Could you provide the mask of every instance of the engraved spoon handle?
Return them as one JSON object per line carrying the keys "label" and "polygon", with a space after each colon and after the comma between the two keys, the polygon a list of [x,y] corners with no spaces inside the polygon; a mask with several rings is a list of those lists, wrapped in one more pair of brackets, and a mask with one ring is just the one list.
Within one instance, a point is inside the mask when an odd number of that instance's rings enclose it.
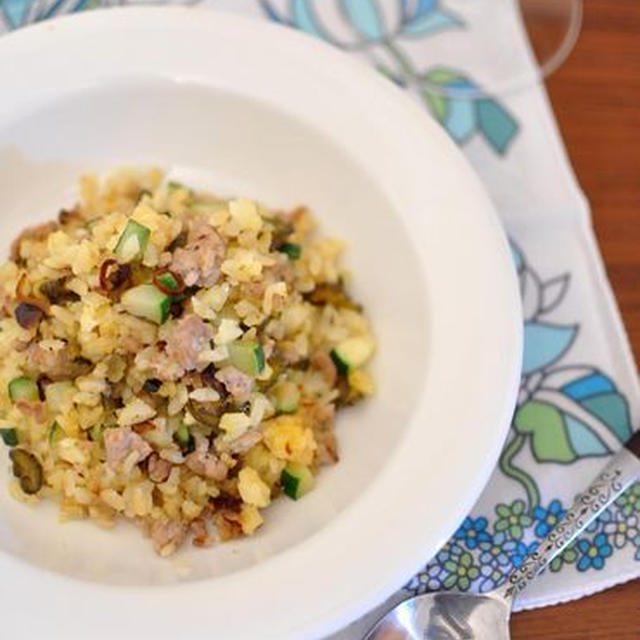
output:
{"label": "engraved spoon handle", "polygon": [[584,492],[579,494],[563,518],[540,544],[537,549],[526,556],[521,566],[512,572],[504,584],[492,592],[494,596],[510,600],[514,598],[558,555],[612,502],[632,483],[640,478],[640,430],[626,444],[610,461],[604,469]]}

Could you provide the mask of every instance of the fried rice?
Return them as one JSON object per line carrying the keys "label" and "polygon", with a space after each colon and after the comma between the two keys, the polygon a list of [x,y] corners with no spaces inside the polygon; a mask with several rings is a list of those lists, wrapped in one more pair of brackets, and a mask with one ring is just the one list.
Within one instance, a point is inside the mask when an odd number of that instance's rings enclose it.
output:
{"label": "fried rice", "polygon": [[79,203],[72,209],[60,211],[57,220],[24,231],[12,246],[11,259],[0,266],[0,434],[9,450],[13,474],[11,495],[30,504],[46,498],[59,502],[61,520],[90,518],[109,528],[122,517],[139,525],[161,555],[170,555],[189,538],[196,547],[252,534],[263,524],[264,509],[281,494],[297,500],[311,489],[320,467],[339,461],[334,425],[335,411],[357,402],[373,391],[373,382],[364,368],[375,350],[370,326],[360,307],[345,290],[346,275],[339,266],[343,242],[317,234],[313,217],[305,207],[278,213],[245,198],[224,200],[166,180],[161,170],[122,169],[101,180],[92,175],[81,178]]}

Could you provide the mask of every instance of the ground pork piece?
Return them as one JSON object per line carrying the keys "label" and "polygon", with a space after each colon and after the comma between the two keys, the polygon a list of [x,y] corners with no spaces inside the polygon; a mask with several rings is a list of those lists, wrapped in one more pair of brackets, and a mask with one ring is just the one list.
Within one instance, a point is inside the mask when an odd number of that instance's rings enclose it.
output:
{"label": "ground pork piece", "polygon": [[333,431],[325,430],[316,431],[314,435],[316,441],[317,447],[315,454],[317,462],[321,465],[328,465],[337,463],[339,459],[337,440]]}
{"label": "ground pork piece", "polygon": [[14,403],[18,409],[25,414],[33,418],[36,422],[41,423],[45,422],[47,415],[47,411],[45,406],[42,402],[23,400],[19,400]]}
{"label": "ground pork piece", "polygon": [[161,268],[168,267],[171,263],[173,258],[172,253],[168,251],[165,251],[160,254],[158,261],[158,267]]}
{"label": "ground pork piece", "polygon": [[185,461],[186,466],[196,474],[218,481],[222,481],[226,479],[228,472],[228,467],[215,455],[208,452],[208,448],[209,444],[207,438],[197,438],[196,443],[196,450],[186,456]]}
{"label": "ground pork piece", "polygon": [[325,351],[317,351],[311,356],[310,361],[311,366],[318,370],[322,374],[324,379],[331,388],[336,384],[338,374],[336,366],[329,354]]}
{"label": "ground pork piece", "polygon": [[338,445],[334,430],[335,405],[331,404],[315,404],[308,409],[310,418],[314,425],[314,436],[317,444],[317,448],[315,454],[317,462],[321,465],[327,465],[337,463],[339,459],[338,449]]}
{"label": "ground pork piece", "polygon": [[301,360],[301,355],[293,342],[283,340],[277,346],[277,353],[280,358],[287,364],[291,365],[295,364]]}
{"label": "ground pork piece", "polygon": [[144,460],[151,454],[152,450],[151,446],[140,436],[133,431],[128,427],[105,429],[104,436],[104,441],[107,457],[107,463],[115,472],[123,461],[134,451],[138,453],[138,462]]}
{"label": "ground pork piece", "polygon": [[128,335],[121,338],[120,345],[125,352],[128,353],[136,354],[143,349],[143,343],[133,336]]}
{"label": "ground pork piece", "polygon": [[226,251],[226,244],[219,234],[212,227],[202,220],[196,220],[191,223],[186,246],[175,249],[170,265],[170,270],[181,275],[186,285],[213,286],[216,282],[220,274],[220,266]]}
{"label": "ground pork piece", "polygon": [[39,225],[26,228],[14,241],[11,246],[10,255],[13,261],[20,261],[20,247],[23,240],[43,241],[49,234],[58,229],[59,225],[55,221],[50,221]]}
{"label": "ground pork piece", "polygon": [[235,455],[247,453],[246,452],[263,439],[263,434],[261,430],[257,429],[250,429],[237,438],[228,442],[220,442],[216,444],[217,448],[222,451]]}
{"label": "ground pork piece", "polygon": [[178,321],[175,327],[167,339],[166,352],[167,356],[178,364],[186,371],[193,370],[198,366],[200,353],[208,348],[213,335],[212,328],[200,318],[194,314],[189,314]]}
{"label": "ground pork piece", "polygon": [[88,374],[92,370],[93,366],[91,362],[74,354],[74,352],[68,345],[56,350],[48,348],[44,348],[35,342],[30,344],[27,350],[27,364],[29,368],[39,374],[43,374],[53,381],[68,379]]}
{"label": "ground pork piece", "polygon": [[290,288],[294,281],[295,277],[292,265],[288,261],[271,266],[268,266],[263,269],[260,280],[249,282],[245,282],[240,285],[240,292],[243,297],[252,298],[262,298],[267,287],[278,282],[284,281]]}
{"label": "ground pork piece", "polygon": [[185,369],[177,362],[169,357],[166,353],[161,352],[154,355],[149,362],[149,369],[153,378],[156,378],[164,382],[167,381],[176,381],[183,377],[185,373]]}
{"label": "ground pork piece", "polygon": [[147,463],[147,469],[150,480],[155,483],[162,483],[166,481],[171,473],[172,467],[172,463],[160,457],[157,453],[153,452],[148,458]]}
{"label": "ground pork piece", "polygon": [[218,458],[214,455],[209,453],[193,452],[186,456],[185,461],[186,466],[194,472],[205,477],[218,481],[226,479],[228,471],[227,466]]}
{"label": "ground pork piece", "polygon": [[150,530],[150,535],[156,552],[162,555],[168,555],[180,547],[186,537],[187,529],[185,524],[173,520],[165,519],[153,521]]}
{"label": "ground pork piece", "polygon": [[216,372],[215,377],[218,381],[222,382],[225,387],[230,394],[235,397],[246,395],[252,390],[254,380],[233,366],[229,365]]}
{"label": "ground pork piece", "polygon": [[333,421],[335,417],[335,406],[332,404],[328,404],[316,403],[309,408],[309,411],[315,423],[322,426],[333,428]]}
{"label": "ground pork piece", "polygon": [[242,536],[242,528],[240,522],[240,517],[239,513],[227,510],[220,511],[216,511],[213,518],[220,537],[220,540],[224,542],[233,539],[238,538]]}
{"label": "ground pork piece", "polygon": [[283,281],[289,285],[293,284],[295,277],[293,266],[290,260],[287,259],[272,266],[266,267],[264,271],[264,279],[270,283],[274,282]]}
{"label": "ground pork piece", "polygon": [[[155,429],[155,425],[150,421],[146,421],[132,425],[132,430],[138,434],[141,435],[147,432]],[[146,403],[151,405],[150,401]]]}
{"label": "ground pork piece", "polygon": [[39,343],[34,342],[30,344],[27,350],[27,363],[29,368],[35,370],[40,373],[45,373],[50,377],[55,373],[62,373],[64,369],[68,366],[71,360],[68,348],[63,346],[60,350],[46,349],[41,347]]}
{"label": "ground pork piece", "polygon": [[257,281],[251,282],[245,282],[241,284],[240,289],[242,297],[251,298],[262,298],[263,295],[269,283],[263,279]]}
{"label": "ground pork piece", "polygon": [[211,543],[211,539],[207,527],[205,519],[202,516],[193,520],[190,524],[190,529],[193,534],[193,545],[197,547],[208,547]]}

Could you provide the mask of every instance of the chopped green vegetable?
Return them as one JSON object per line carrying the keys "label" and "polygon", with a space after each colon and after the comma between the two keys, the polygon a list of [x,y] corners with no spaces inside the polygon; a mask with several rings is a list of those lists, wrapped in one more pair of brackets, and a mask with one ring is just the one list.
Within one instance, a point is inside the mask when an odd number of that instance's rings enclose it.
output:
{"label": "chopped green vegetable", "polygon": [[300,395],[298,387],[293,382],[287,381],[277,385],[275,389],[276,410],[281,413],[293,413],[297,411],[299,405]]}
{"label": "chopped green vegetable", "polygon": [[65,278],[58,278],[60,279],[49,280],[42,283],[39,288],[41,294],[47,298],[50,303],[59,305],[65,302],[74,302],[80,300],[80,296],[74,292],[66,288],[65,283]]}
{"label": "chopped green vegetable", "polygon": [[369,359],[373,353],[374,347],[373,341],[367,337],[353,337],[343,341],[331,351],[331,357],[335,364],[339,373],[343,375],[347,374],[350,370],[358,368],[365,364]]}
{"label": "chopped green vegetable", "polygon": [[176,291],[180,289],[180,284],[177,279],[172,273],[167,271],[157,276],[156,280],[166,288],[172,291]]}
{"label": "chopped green vegetable", "polygon": [[104,430],[104,426],[100,424],[95,424],[90,428],[88,432],[90,440],[94,442],[98,442],[102,441],[103,437]]}
{"label": "chopped green vegetable", "polygon": [[66,433],[62,428],[57,421],[54,421],[50,427],[49,432],[49,442],[50,446],[55,447],[59,441],[66,437]]}
{"label": "chopped green vegetable", "polygon": [[301,256],[302,250],[301,245],[295,243],[291,243],[285,242],[278,247],[278,251],[286,254],[292,260],[298,260]]}
{"label": "chopped green vegetable", "polygon": [[14,312],[14,316],[18,324],[25,329],[31,329],[37,327],[40,322],[45,316],[45,311],[40,305],[31,302],[23,301],[16,306]]}
{"label": "chopped green vegetable", "polygon": [[172,301],[171,297],[165,294],[152,284],[143,284],[125,291],[121,298],[121,302],[125,310],[134,316],[146,319],[157,324],[163,324],[168,318]]}
{"label": "chopped green vegetable", "polygon": [[293,225],[290,221],[286,221],[280,218],[277,218],[271,221],[273,226],[272,237],[272,241],[270,249],[275,251],[279,251],[282,245],[288,242],[288,238],[294,233],[295,229]]}
{"label": "chopped green vegetable", "polygon": [[156,393],[160,389],[162,385],[162,381],[156,378],[149,378],[144,382],[143,387],[143,391],[150,393]]}
{"label": "chopped green vegetable", "polygon": [[349,366],[347,362],[342,359],[342,358],[334,348],[330,353],[331,358],[333,361],[339,374],[342,375],[346,375],[349,370]]}
{"label": "chopped green vegetable", "polygon": [[21,448],[15,448],[10,451],[9,455],[13,465],[13,474],[19,481],[22,490],[28,494],[35,494],[42,487],[43,479],[43,472],[41,464],[33,454]]}
{"label": "chopped green vegetable", "polygon": [[193,452],[195,449],[195,440],[193,435],[186,424],[182,423],[179,427],[174,434],[174,438],[181,448],[183,453],[187,454]]}
{"label": "chopped green vegetable", "polygon": [[27,377],[19,377],[11,380],[8,385],[8,392],[11,400],[15,402],[20,400],[35,401],[39,401],[39,391],[36,382]]}
{"label": "chopped green vegetable", "polygon": [[167,188],[169,192],[184,191],[186,195],[188,200],[188,204],[192,203],[194,196],[193,190],[183,184],[179,182],[173,181],[169,181],[167,184]]}
{"label": "chopped green vegetable", "polygon": [[130,219],[118,241],[115,250],[116,255],[121,262],[128,262],[141,259],[145,253],[151,232],[150,229],[140,224],[134,220]]}
{"label": "chopped green vegetable", "polygon": [[249,341],[236,341],[228,345],[229,357],[231,364],[244,373],[250,376],[254,377],[260,374],[265,368],[265,358],[262,346],[256,341],[251,340]]}
{"label": "chopped green vegetable", "polygon": [[17,432],[15,428],[0,428],[0,435],[5,445],[12,447],[18,445],[18,439]]}
{"label": "chopped green vegetable", "polygon": [[284,493],[288,496],[294,499],[298,499],[307,493],[313,488],[314,482],[313,476],[309,468],[305,465],[294,463],[288,463],[281,475],[281,482]]}

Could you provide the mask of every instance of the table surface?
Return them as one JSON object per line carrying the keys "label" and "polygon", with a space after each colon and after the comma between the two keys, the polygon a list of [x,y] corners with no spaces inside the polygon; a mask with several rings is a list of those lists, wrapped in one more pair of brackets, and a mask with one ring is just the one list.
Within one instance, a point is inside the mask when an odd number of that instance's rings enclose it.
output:
{"label": "table surface", "polygon": [[[640,186],[640,16],[640,2],[636,0],[584,0],[585,10],[583,30],[576,48],[567,62],[547,83],[556,115],[578,179],[591,204],[596,231],[609,276],[618,301],[637,361],[640,356]],[[640,640],[640,579],[594,596],[571,603],[514,615],[512,628],[512,640]]]}

